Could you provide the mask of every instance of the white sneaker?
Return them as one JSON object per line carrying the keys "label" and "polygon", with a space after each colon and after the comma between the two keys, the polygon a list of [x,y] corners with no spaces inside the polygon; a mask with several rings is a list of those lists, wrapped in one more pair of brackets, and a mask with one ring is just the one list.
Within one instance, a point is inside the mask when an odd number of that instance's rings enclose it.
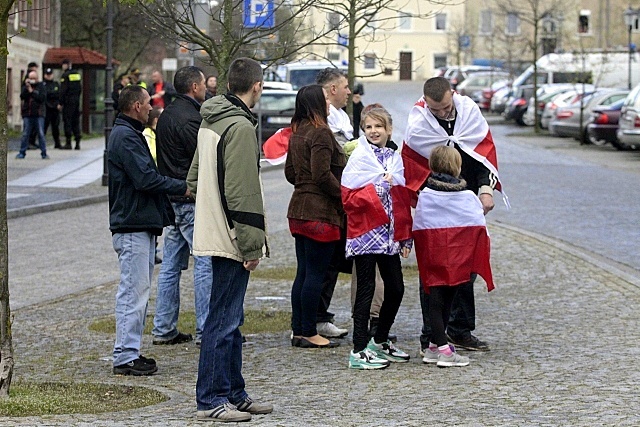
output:
{"label": "white sneaker", "polygon": [[469,365],[470,361],[468,357],[458,355],[457,353],[453,353],[449,356],[444,355],[443,353],[439,353],[438,357],[437,366],[440,367],[463,367]]}
{"label": "white sneaker", "polygon": [[333,323],[327,322],[320,322],[316,324],[317,329],[317,333],[322,336],[326,338],[341,338],[347,335],[349,330],[336,327]]}
{"label": "white sneaker", "polygon": [[427,349],[422,349],[420,352],[423,357],[422,362],[428,364],[436,363],[438,362],[438,358],[439,352],[436,347],[435,351],[433,351],[429,348],[425,348]]}

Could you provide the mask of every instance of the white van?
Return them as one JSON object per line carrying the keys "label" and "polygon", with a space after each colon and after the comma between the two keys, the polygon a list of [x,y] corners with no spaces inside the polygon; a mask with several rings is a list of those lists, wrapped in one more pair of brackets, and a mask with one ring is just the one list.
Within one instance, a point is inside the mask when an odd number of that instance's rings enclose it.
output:
{"label": "white van", "polygon": [[[538,86],[550,83],[590,83],[597,87],[627,87],[628,81],[629,53],[564,53],[543,55],[537,62],[538,72]],[[513,86],[533,84],[534,66],[530,66],[519,76],[514,81]],[[631,62],[632,68],[631,72],[637,81],[640,70],[640,60],[637,53]]]}
{"label": "white van", "polygon": [[295,91],[304,86],[315,83],[316,77],[320,71],[329,67],[341,69],[346,74],[348,66],[340,64],[335,64],[328,61],[299,61],[279,66],[278,74],[282,76],[286,82],[290,83]]}

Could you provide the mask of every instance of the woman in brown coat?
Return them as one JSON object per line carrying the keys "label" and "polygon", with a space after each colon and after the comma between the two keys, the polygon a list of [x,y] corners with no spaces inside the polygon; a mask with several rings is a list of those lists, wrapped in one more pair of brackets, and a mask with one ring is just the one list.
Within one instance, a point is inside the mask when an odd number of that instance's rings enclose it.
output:
{"label": "woman in brown coat", "polygon": [[317,334],[316,315],[324,277],[335,248],[344,227],[344,212],[342,206],[340,180],[346,161],[344,153],[327,124],[329,105],[323,88],[319,85],[309,85],[300,89],[296,98],[296,108],[291,124],[292,129],[285,169],[286,179],[295,186],[288,210],[290,230],[295,239],[297,270],[291,293],[293,338],[292,345],[305,348],[334,347],[339,345]]}

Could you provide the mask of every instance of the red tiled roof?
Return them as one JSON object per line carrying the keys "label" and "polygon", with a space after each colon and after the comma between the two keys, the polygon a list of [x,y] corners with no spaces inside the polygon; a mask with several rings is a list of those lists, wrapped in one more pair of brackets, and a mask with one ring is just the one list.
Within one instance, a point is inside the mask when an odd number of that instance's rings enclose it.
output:
{"label": "red tiled roof", "polygon": [[[67,59],[71,60],[72,64],[78,67],[85,66],[106,66],[106,56],[101,53],[81,47],[61,47],[57,48],[49,48],[46,52],[43,59],[43,66],[52,66],[56,67],[60,66],[63,60]],[[119,65],[120,61],[113,59],[112,64],[115,65]]]}

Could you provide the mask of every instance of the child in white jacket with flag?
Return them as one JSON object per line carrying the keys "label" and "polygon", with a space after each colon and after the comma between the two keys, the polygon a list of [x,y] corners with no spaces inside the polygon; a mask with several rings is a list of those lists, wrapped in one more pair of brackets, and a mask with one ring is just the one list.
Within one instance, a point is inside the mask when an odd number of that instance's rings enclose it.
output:
{"label": "child in white jacket with flag", "polygon": [[[354,350],[350,353],[349,367],[355,369],[384,369],[392,362],[408,362],[409,355],[395,347],[387,338],[402,300],[404,287],[399,253],[406,258],[409,254],[412,246],[409,192],[404,186],[404,170],[401,157],[397,152],[385,146],[391,135],[391,118],[384,108],[373,108],[362,115],[361,126],[365,134],[359,138],[358,145],[351,155],[342,176],[342,198],[347,217],[347,232],[346,257],[355,259],[357,279],[357,288],[353,313],[354,326],[353,335]],[[384,283],[384,301],[380,310],[379,321],[375,336],[369,340],[368,329],[370,311],[375,285],[375,271],[377,265]]]}

